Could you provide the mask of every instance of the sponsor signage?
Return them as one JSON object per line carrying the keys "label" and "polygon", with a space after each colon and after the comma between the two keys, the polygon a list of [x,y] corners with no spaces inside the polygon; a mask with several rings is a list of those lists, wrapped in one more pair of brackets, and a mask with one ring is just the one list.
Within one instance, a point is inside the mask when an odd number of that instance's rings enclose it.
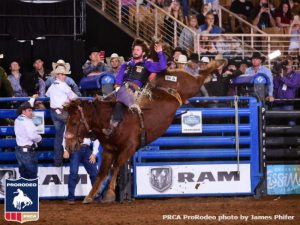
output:
{"label": "sponsor signage", "polygon": [[15,221],[21,223],[31,221],[37,221],[39,218],[39,200],[38,189],[39,185],[38,184],[38,178],[29,180],[22,178],[18,178],[20,179],[14,180],[6,179],[5,185],[6,189],[5,194],[5,221]]}
{"label": "sponsor signage", "polygon": [[182,114],[181,119],[182,129],[182,133],[202,133],[202,112],[200,111],[189,111],[189,112]]}
{"label": "sponsor signage", "polygon": [[33,111],[33,116],[32,118],[33,122],[35,125],[37,129],[37,132],[40,134],[44,134],[45,132],[45,127],[44,116],[44,112],[40,111]]}
{"label": "sponsor signage", "polygon": [[204,165],[178,165],[146,166],[136,166],[136,188],[137,196],[150,195],[179,195],[202,194],[218,194],[251,193],[251,187],[250,164],[240,164],[240,172],[238,173],[236,164],[208,164]]}
{"label": "sponsor signage", "polygon": [[[39,197],[66,197],[68,194],[68,185],[69,171],[69,167],[61,167],[63,168],[55,167],[38,167],[39,187]],[[89,192],[91,188],[91,185],[89,177],[86,171],[83,166],[79,166],[78,179],[79,179],[75,190],[75,196],[86,196]],[[2,194],[0,191],[0,199],[3,199],[5,196],[5,188],[3,187],[5,179],[9,178],[14,179],[19,177],[18,167],[14,168],[4,169],[5,168],[0,169],[0,174],[7,174],[3,176],[2,175],[3,181],[0,176],[1,181],[0,185],[0,189],[2,189]]]}
{"label": "sponsor signage", "polygon": [[300,194],[300,165],[271,165],[267,166],[267,192],[269,195]]}

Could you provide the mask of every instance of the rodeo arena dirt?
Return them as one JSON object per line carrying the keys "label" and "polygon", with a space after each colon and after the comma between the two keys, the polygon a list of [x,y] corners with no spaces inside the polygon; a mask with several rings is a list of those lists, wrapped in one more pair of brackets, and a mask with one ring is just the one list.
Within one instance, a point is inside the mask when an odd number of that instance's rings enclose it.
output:
{"label": "rodeo arena dirt", "polygon": [[[95,203],[87,205],[83,204],[79,201],[74,205],[69,205],[62,201],[40,201],[40,219],[36,222],[28,222],[28,224],[35,224],[50,225],[54,224],[69,225],[85,224],[94,225],[139,225],[170,224],[237,224],[266,224],[279,225],[283,224],[300,225],[300,195],[291,195],[289,196],[280,196],[264,197],[260,199],[255,199],[252,197],[209,197],[160,199],[150,200],[146,199],[136,200],[130,202],[107,204]],[[16,224],[16,222],[6,222],[2,216],[0,224]],[[0,206],[2,212],[4,211],[3,205]]]}

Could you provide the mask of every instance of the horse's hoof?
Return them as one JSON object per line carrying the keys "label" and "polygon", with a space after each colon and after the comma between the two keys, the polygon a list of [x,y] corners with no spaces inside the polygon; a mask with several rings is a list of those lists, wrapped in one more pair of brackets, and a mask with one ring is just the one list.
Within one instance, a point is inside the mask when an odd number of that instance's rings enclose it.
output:
{"label": "horse's hoof", "polygon": [[105,195],[101,202],[104,203],[111,203],[115,201],[116,197],[115,193],[112,191],[108,190],[105,194]]}
{"label": "horse's hoof", "polygon": [[88,204],[93,202],[93,199],[89,197],[85,197],[82,203],[84,204]]}

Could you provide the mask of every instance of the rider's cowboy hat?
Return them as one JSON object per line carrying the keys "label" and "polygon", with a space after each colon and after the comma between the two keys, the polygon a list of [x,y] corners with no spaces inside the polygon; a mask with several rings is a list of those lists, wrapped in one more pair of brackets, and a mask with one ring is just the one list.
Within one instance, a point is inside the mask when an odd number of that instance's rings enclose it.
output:
{"label": "rider's cowboy hat", "polygon": [[224,65],[225,68],[228,64],[228,60],[225,58],[223,58],[223,55],[219,54],[215,56],[215,61],[221,61]]}
{"label": "rider's cowboy hat", "polygon": [[177,63],[182,64],[186,64],[187,62],[187,56],[185,55],[179,55],[178,60],[174,60],[176,64]]}
{"label": "rider's cowboy hat", "polygon": [[21,115],[23,110],[29,109],[33,109],[32,104],[31,106],[30,102],[23,102],[19,107],[16,112],[17,116]]}
{"label": "rider's cowboy hat", "polygon": [[61,59],[59,60],[55,63],[53,61],[52,66],[53,70],[52,72],[56,74],[69,74],[71,73],[70,68],[70,64],[65,62],[65,61]]}
{"label": "rider's cowboy hat", "polygon": [[118,58],[120,62],[120,64],[123,64],[125,61],[123,56],[120,56],[116,53],[112,53],[110,57],[106,57],[106,61],[109,67],[110,66],[111,68],[111,60],[115,58]]}

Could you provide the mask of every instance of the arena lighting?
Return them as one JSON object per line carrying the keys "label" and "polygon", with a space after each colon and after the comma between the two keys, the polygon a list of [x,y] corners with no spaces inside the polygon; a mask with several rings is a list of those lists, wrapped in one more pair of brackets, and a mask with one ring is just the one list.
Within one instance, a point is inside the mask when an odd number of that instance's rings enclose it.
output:
{"label": "arena lighting", "polygon": [[45,3],[56,3],[61,2],[66,0],[19,0],[19,1],[27,3],[34,3],[38,4]]}
{"label": "arena lighting", "polygon": [[4,54],[0,54],[0,59],[3,59],[4,58]]}
{"label": "arena lighting", "polygon": [[269,60],[272,60],[280,56],[281,55],[281,51],[279,50],[277,50],[273,52],[268,55]]}

